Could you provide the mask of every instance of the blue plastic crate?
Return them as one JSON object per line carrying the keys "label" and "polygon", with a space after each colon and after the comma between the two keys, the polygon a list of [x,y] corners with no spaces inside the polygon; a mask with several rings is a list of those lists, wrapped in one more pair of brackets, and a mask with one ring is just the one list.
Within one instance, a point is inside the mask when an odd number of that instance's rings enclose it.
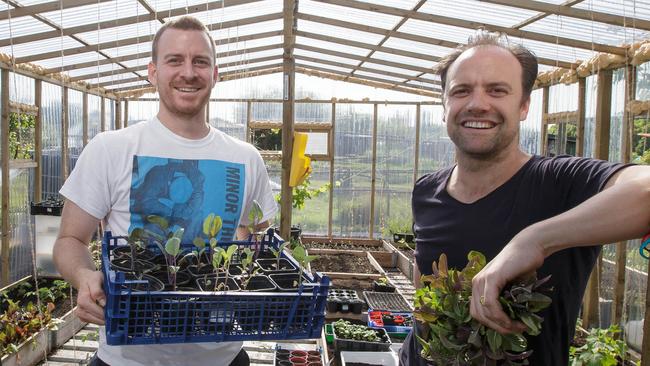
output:
{"label": "blue plastic crate", "polygon": [[[408,334],[412,330],[412,326],[408,326],[388,325],[384,324],[380,318],[377,322],[371,315],[375,312],[382,313],[382,310],[378,310],[368,309],[368,321],[367,323],[369,327],[378,328],[384,328],[387,332],[392,333]],[[412,323],[413,321],[413,317],[412,313],[408,312],[387,312],[395,316],[399,316],[408,317]]]}
{"label": "blue plastic crate", "polygon": [[[224,291],[218,292],[182,291],[136,291],[135,286],[147,282],[127,280],[124,273],[110,269],[109,259],[117,246],[126,245],[125,237],[113,237],[110,232],[106,232],[103,239],[102,252],[102,267],[104,275],[104,287],[107,297],[105,312],[107,344],[115,345],[241,341],[242,340],[270,340],[319,338],[324,324],[326,303],[330,281],[327,276],[303,274],[315,284],[295,292],[262,292]],[[283,240],[270,229],[262,240],[261,251],[271,246],[277,248]],[[219,242],[224,247],[234,244],[253,249],[253,245],[247,241]],[[293,258],[283,253],[283,257],[298,265]],[[184,249],[191,250],[191,244]]]}

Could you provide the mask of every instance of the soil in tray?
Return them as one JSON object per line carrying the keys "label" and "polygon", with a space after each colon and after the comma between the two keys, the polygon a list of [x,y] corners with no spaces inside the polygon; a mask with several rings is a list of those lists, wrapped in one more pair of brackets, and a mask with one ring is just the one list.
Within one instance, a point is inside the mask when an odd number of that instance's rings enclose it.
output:
{"label": "soil in tray", "polygon": [[311,268],[313,272],[333,272],[356,273],[374,274],[378,273],[370,263],[367,258],[353,255],[347,255],[339,254],[335,255],[327,254],[319,255],[316,259],[311,262]]}
{"label": "soil in tray", "polygon": [[368,245],[364,245],[356,244],[352,242],[346,243],[327,243],[313,242],[309,242],[304,244],[307,249],[312,249],[310,248],[319,249],[353,250],[374,251],[388,251],[381,246]]}

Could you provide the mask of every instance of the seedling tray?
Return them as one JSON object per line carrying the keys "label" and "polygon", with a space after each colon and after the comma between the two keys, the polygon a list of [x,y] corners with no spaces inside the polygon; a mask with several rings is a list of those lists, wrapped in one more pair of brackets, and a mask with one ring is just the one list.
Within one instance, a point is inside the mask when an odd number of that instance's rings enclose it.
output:
{"label": "seedling tray", "polygon": [[397,313],[402,312],[412,312],[412,308],[402,296],[398,293],[372,292],[364,291],[363,294],[370,309],[379,310],[383,310]]}
{"label": "seedling tray", "polygon": [[[124,272],[112,270],[109,261],[115,248],[126,243],[125,237],[113,237],[109,231],[104,234],[102,249],[102,266],[104,277],[104,288],[107,296],[105,309],[106,337],[108,345],[164,344],[172,343],[221,342],[249,340],[272,340],[320,338],[325,319],[325,308],[330,281],[327,276],[303,274],[311,283],[293,292],[257,292],[235,291],[206,292],[196,291],[138,291],[136,287],[144,284],[146,289],[147,282],[127,279]],[[271,230],[263,237],[260,250],[266,250],[270,247],[277,248],[283,240]],[[218,244],[224,248],[236,243],[241,249],[247,247],[253,248],[254,244],[244,241],[224,242]],[[283,253],[283,257],[298,266],[294,258]],[[191,244],[183,249],[191,249]]]}
{"label": "seedling tray", "polygon": [[[343,351],[363,351],[376,352],[389,351],[391,344],[390,338],[387,342],[374,342],[358,340],[348,339],[343,339],[338,337],[335,330],[333,328],[334,338],[334,347],[337,353]],[[373,328],[373,330],[377,331],[380,337],[383,335],[387,335],[386,330],[382,328]]]}

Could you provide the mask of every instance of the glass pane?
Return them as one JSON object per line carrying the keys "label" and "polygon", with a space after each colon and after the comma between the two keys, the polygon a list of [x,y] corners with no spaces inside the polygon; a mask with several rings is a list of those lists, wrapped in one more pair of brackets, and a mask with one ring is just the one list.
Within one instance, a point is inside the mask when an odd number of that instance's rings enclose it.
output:
{"label": "glass pane", "polygon": [[421,107],[420,140],[418,167],[418,177],[435,171],[454,164],[455,156],[455,148],[447,133],[446,125],[443,121],[443,110],[441,105],[427,105]]}
{"label": "glass pane", "polygon": [[371,164],[372,154],[372,129],[373,105],[337,104],[335,122],[335,159],[336,163],[334,180],[340,182],[340,186],[333,187],[334,196],[332,234],[341,237],[367,237],[369,233],[370,207]]}
{"label": "glass pane", "polygon": [[33,216],[31,216],[29,211],[30,203],[33,199],[33,169],[10,169],[10,178],[9,206],[10,250],[9,254],[10,270],[9,282],[11,283],[18,280],[33,273],[32,253],[31,249],[33,226]]}
{"label": "glass pane", "polygon": [[129,113],[127,126],[133,125],[143,121],[147,121],[151,119],[158,114],[159,103],[156,101],[129,101],[128,108],[128,113]]}
{"label": "glass pane", "polygon": [[42,111],[42,155],[41,159],[42,179],[42,197],[36,199],[46,199],[52,197],[58,197],[58,192],[63,182],[62,163],[62,89],[60,86],[44,82],[42,83],[42,98],[43,104]]}
{"label": "glass pane", "polygon": [[313,170],[307,181],[307,185],[294,188],[294,195],[301,196],[296,194],[296,189],[307,189],[311,191],[322,189],[322,192],[314,196],[310,199],[305,199],[303,208],[293,208],[292,213],[292,226],[298,226],[302,228],[303,234],[323,236],[327,236],[328,228],[329,199],[330,191],[326,188],[329,187],[330,165],[329,161],[312,161],[312,166]]}
{"label": "glass pane", "polygon": [[83,148],[83,122],[82,93],[76,90],[68,89],[68,168],[70,173],[73,170],[77,160]]}
{"label": "glass pane", "polygon": [[210,124],[226,134],[237,138],[245,142],[246,140],[247,103],[243,102],[210,102],[209,115]]}
{"label": "glass pane", "polygon": [[530,154],[540,154],[540,148],[541,121],[542,117],[542,89],[536,89],[531,94],[531,100],[527,117],[527,119],[520,124],[520,147],[526,152]]}
{"label": "glass pane", "polygon": [[610,130],[609,153],[609,161],[616,162],[622,162],[622,140],[623,116],[625,105],[625,69],[618,69],[613,71],[612,85],[611,108]]}
{"label": "glass pane", "polygon": [[584,157],[594,157],[595,131],[596,100],[597,92],[597,75],[586,77],[585,112],[585,120]]}
{"label": "glass pane", "polygon": [[415,133],[416,105],[392,105],[386,106],[378,105],[378,119],[375,198],[375,214],[374,235],[386,238],[391,238],[390,227],[410,227],[412,223],[411,206],[411,197],[414,181],[413,175],[415,152]]}

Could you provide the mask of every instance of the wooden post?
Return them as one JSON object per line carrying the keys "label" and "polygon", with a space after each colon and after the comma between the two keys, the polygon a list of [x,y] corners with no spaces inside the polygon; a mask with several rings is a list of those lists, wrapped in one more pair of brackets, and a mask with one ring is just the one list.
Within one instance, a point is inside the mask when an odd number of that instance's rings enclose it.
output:
{"label": "wooden post", "polygon": [[121,103],[120,99],[116,99],[114,103],[115,103],[115,117],[114,115],[115,121],[115,129],[117,130],[122,128],[122,116],[121,118],[122,112],[121,107]]}
{"label": "wooden post", "polygon": [[[596,102],[596,118],[594,155],[596,159],[608,160],[609,154],[609,139],[611,116],[611,99],[612,77],[612,70],[606,70],[600,69],[598,75],[598,82]],[[602,252],[587,284],[583,302],[583,327],[588,328],[598,326],[599,322],[599,288]]]}
{"label": "wooden post", "polygon": [[329,135],[329,141],[330,171],[330,193],[329,197],[328,218],[328,238],[332,238],[333,205],[334,179],[335,142],[336,114],[336,103],[332,103],[331,116],[331,127]]}
{"label": "wooden post", "polygon": [[252,143],[252,130],[251,132],[250,126],[252,115],[252,103],[249,99],[249,101],[247,101],[247,110],[246,121],[245,134],[246,142],[251,143]]}
{"label": "wooden post", "polygon": [[0,69],[1,87],[1,118],[0,151],[2,171],[1,188],[1,204],[2,208],[1,217],[2,242],[1,246],[2,264],[2,272],[0,278],[0,288],[9,285],[10,262],[9,258],[10,252],[9,203],[9,190],[10,186],[9,171],[9,117],[10,113],[9,108],[9,71],[5,69]]}
{"label": "wooden post", "polygon": [[545,86],[542,90],[543,90],[542,101],[542,108],[541,131],[541,147],[540,151],[542,156],[546,156],[548,153],[547,139],[548,131],[548,127],[546,123],[546,119],[545,118],[548,113],[549,109],[549,87]]}
{"label": "wooden post", "polygon": [[129,103],[128,99],[125,99],[124,102],[124,108],[123,125],[124,127],[128,127],[129,116],[128,109]]}
{"label": "wooden post", "polygon": [[69,157],[68,148],[68,138],[69,122],[68,99],[68,92],[69,90],[67,86],[64,86],[62,90],[62,139],[61,143],[62,151],[61,150],[62,167],[61,174],[62,172],[61,183],[63,183],[67,179],[69,172],[68,155]]}
{"label": "wooden post", "polygon": [[417,180],[418,176],[419,164],[420,139],[421,117],[421,105],[419,102],[416,106],[416,113],[415,136],[415,140],[414,163],[414,169],[413,186]]}
{"label": "wooden post", "polygon": [[370,212],[369,237],[371,240],[374,236],[374,223],[375,199],[376,177],[376,157],[377,135],[378,106],[375,102],[373,113],[372,145],[372,156],[371,171]]}
{"label": "wooden post", "polygon": [[35,104],[38,108],[37,116],[36,114],[35,119],[34,142],[34,160],[36,163],[34,178],[34,201],[38,202],[42,200],[42,121],[43,117],[42,113],[43,109],[42,94],[42,81],[39,79],[35,79]]}
{"label": "wooden post", "polygon": [[576,156],[584,156],[585,139],[584,132],[585,128],[586,108],[586,78],[580,77],[578,79],[578,107],[577,111],[578,117],[577,116],[576,147]]}
{"label": "wooden post", "polygon": [[[632,144],[632,134],[634,129],[633,116],[628,109],[629,103],[635,99],[636,85],[636,68],[630,64],[626,69],[625,100],[625,106],[623,116],[621,155],[623,164],[631,162]],[[626,267],[627,241],[616,243],[616,279],[614,283],[614,290],[612,314],[612,324],[622,325],[624,305],[625,283]]]}
{"label": "wooden post", "polygon": [[100,99],[100,131],[102,132],[106,131],[106,121],[105,114],[106,110],[105,105],[105,97],[101,96]]}
{"label": "wooden post", "polygon": [[87,146],[88,140],[88,95],[85,91],[82,94],[82,139],[83,147]]}
{"label": "wooden post", "polygon": [[292,189],[289,184],[291,168],[294,128],[295,78],[295,59],[293,53],[295,42],[295,36],[293,32],[296,28],[296,22],[295,13],[297,9],[295,0],[284,0],[283,4],[284,24],[283,79],[283,116],[282,139],[282,168],[281,211],[281,236],[284,238],[289,238],[292,219],[292,198],[293,194]]}

